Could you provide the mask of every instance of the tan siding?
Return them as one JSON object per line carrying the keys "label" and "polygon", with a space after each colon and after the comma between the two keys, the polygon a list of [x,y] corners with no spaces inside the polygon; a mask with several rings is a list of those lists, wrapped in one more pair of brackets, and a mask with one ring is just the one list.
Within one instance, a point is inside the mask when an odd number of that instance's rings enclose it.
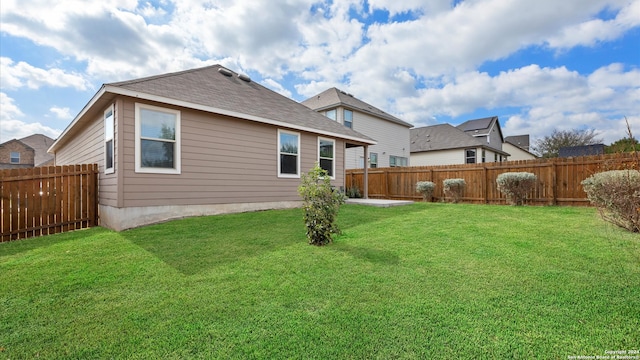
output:
{"label": "tan siding", "polygon": [[[298,201],[297,188],[301,179],[277,178],[277,128],[269,125],[196,111],[181,109],[181,143],[182,159],[181,174],[177,175],[140,173],[135,173],[134,150],[135,99],[127,99],[124,103],[124,163],[122,169],[124,173],[123,186],[124,207],[175,205],[202,205],[286,201]],[[301,173],[307,172],[317,160],[318,152],[317,134],[301,133]],[[342,186],[344,182],[344,175],[341,169],[344,143],[336,140],[336,179],[333,185]]]}

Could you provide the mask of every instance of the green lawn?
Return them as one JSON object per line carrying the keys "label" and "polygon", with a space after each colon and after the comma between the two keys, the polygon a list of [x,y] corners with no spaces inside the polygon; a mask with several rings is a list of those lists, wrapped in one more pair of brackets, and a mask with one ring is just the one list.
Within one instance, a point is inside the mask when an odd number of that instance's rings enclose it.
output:
{"label": "green lawn", "polygon": [[300,209],[186,219],[118,233],[100,228],[0,244],[0,358],[143,358],[267,358],[368,359],[413,358],[453,358],[457,359],[510,358],[566,359],[570,356],[597,356],[611,350],[635,350],[640,348],[640,235],[628,233],[603,222],[593,208],[484,206],[478,205],[422,203],[394,208],[379,208],[343,205],[338,219],[343,232],[334,244],[324,247],[307,246]]}

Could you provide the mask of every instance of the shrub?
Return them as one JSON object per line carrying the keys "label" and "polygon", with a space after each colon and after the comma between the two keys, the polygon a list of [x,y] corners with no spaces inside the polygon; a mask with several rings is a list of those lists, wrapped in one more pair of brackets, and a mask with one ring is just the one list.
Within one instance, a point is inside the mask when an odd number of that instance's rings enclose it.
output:
{"label": "shrub", "polygon": [[428,181],[420,181],[416,183],[416,191],[421,194],[422,194],[425,201],[431,201],[434,192],[435,186],[434,182]]}
{"label": "shrub", "polygon": [[341,233],[335,221],[340,206],[344,201],[344,195],[332,188],[329,177],[327,172],[319,167],[317,162],[315,166],[308,174],[303,174],[298,191],[303,200],[303,216],[306,228],[306,234],[310,244],[315,245],[325,245],[332,242],[332,235]]}
{"label": "shrub", "polygon": [[523,172],[509,172],[498,175],[496,181],[498,190],[506,196],[508,203],[518,206],[522,205],[528,194],[535,186],[537,178],[533,173]]}
{"label": "shrub", "polygon": [[595,174],[582,181],[583,188],[592,204],[596,206],[603,219],[632,232],[640,232],[640,171],[636,170],[613,170]]}
{"label": "shrub", "polygon": [[457,178],[455,179],[445,179],[443,182],[443,190],[445,195],[451,198],[454,203],[458,203],[462,197],[463,194],[466,187],[466,183],[464,179]]}
{"label": "shrub", "polygon": [[358,186],[353,186],[346,189],[346,196],[349,198],[361,198],[362,196],[360,190]]}

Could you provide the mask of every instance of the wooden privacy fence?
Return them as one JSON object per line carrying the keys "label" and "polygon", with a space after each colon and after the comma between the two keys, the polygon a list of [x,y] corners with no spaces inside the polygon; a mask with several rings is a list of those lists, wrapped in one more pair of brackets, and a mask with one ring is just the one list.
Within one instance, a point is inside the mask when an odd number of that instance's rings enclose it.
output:
{"label": "wooden privacy fence", "polygon": [[58,166],[0,170],[0,191],[1,197],[0,226],[1,230],[0,241],[5,241],[50,234],[91,227],[97,225],[98,185],[98,168],[96,164],[86,165]]}
{"label": "wooden privacy fence", "polygon": [[[580,182],[595,173],[608,170],[638,167],[637,158],[632,154],[615,154],[586,157],[562,158],[459,165],[414,167],[403,167],[368,169],[368,190],[370,198],[403,199],[419,200],[423,197],[415,190],[417,181],[431,181],[435,183],[434,202],[445,199],[443,192],[443,180],[451,178],[463,178],[466,182],[466,190],[461,201],[471,203],[506,204],[505,197],[498,191],[496,179],[499,174],[507,172],[530,172],[537,176],[536,188],[530,193],[526,203],[536,205],[590,205]],[[355,186],[363,190],[363,169],[351,169],[346,171],[345,184],[347,188]]]}

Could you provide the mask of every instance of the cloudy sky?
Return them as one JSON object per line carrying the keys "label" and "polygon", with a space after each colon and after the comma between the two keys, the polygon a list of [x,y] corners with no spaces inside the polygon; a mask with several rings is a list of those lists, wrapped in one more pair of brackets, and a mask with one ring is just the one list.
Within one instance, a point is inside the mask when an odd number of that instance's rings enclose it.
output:
{"label": "cloudy sky", "polygon": [[534,139],[550,134],[553,130],[596,129],[607,144],[626,136],[625,115],[637,137],[640,133],[640,0],[292,0],[58,0],[2,0],[0,7],[0,142],[40,132],[55,138],[67,126],[103,83],[205,66],[218,63],[250,76],[256,81],[298,102],[334,86],[418,126],[449,122],[456,125],[469,119],[498,115],[505,135],[530,134]]}

